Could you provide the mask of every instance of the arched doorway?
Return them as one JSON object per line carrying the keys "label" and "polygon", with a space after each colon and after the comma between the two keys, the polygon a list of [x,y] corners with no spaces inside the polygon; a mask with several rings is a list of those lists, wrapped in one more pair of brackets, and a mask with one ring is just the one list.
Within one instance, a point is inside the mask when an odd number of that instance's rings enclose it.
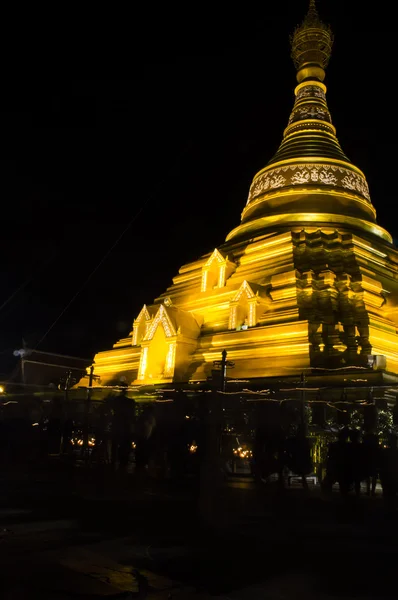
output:
{"label": "arched doorway", "polygon": [[145,378],[156,380],[162,379],[164,374],[166,359],[168,352],[169,346],[163,324],[160,322],[151,341],[148,349],[147,364],[145,375]]}

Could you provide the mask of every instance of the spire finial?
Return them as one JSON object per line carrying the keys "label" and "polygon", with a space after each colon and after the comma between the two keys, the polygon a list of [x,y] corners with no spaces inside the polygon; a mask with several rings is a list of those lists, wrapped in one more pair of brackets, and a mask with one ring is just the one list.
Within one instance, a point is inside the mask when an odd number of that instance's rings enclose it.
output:
{"label": "spire finial", "polygon": [[333,35],[329,26],[325,24],[320,20],[316,6],[315,0],[309,0],[309,6],[308,11],[301,25],[297,27],[291,37],[292,57],[298,72],[297,79],[299,82],[309,77],[315,77],[323,81],[325,75],[324,70],[329,62],[333,41]]}
{"label": "spire finial", "polygon": [[314,15],[317,17],[318,17],[315,0],[310,0],[309,3],[309,11],[308,9],[307,18],[309,14]]}

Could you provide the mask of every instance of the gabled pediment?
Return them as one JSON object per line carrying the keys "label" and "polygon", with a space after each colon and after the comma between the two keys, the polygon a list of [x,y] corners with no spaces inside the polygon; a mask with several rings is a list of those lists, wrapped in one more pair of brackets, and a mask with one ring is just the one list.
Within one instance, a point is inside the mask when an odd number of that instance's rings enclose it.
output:
{"label": "gabled pediment", "polygon": [[258,322],[259,312],[266,303],[267,305],[269,301],[266,296],[266,291],[263,286],[254,283],[250,283],[246,280],[244,280],[237,291],[231,299],[230,304],[229,329],[245,329],[256,326]]}
{"label": "gabled pediment", "polygon": [[178,334],[191,339],[195,339],[199,336],[201,323],[198,322],[198,317],[193,315],[189,312],[181,310],[174,306],[167,307],[161,304],[158,311],[145,336],[144,341],[150,341],[153,337],[159,325],[162,325],[165,332],[166,337],[172,337]]}
{"label": "gabled pediment", "polygon": [[141,382],[146,380],[159,382],[171,380],[175,377],[180,377],[184,372],[190,356],[197,346],[197,340],[200,334],[200,326],[197,316],[173,306],[162,305],[158,306],[158,310],[153,320],[150,324],[146,334],[142,341],[141,348],[140,363],[138,372],[137,381]]}
{"label": "gabled pediment", "polygon": [[144,304],[138,316],[136,317],[135,322],[140,322],[143,320],[150,320],[151,317],[150,316],[147,306]]}
{"label": "gabled pediment", "polygon": [[148,341],[152,339],[159,325],[162,325],[165,333],[166,337],[171,337],[176,335],[177,333],[176,329],[171,319],[165,306],[164,305],[160,305],[151,325],[148,330],[145,336],[144,341]]}
{"label": "gabled pediment", "polygon": [[155,305],[150,305],[148,306],[144,304],[140,312],[136,318],[133,323],[133,328],[129,335],[132,337],[132,345],[134,346],[140,343],[143,338],[146,334],[151,321],[156,313],[158,307]]}
{"label": "gabled pediment", "polygon": [[229,260],[228,257],[216,248],[208,259],[204,264],[202,268],[202,274],[201,291],[209,291],[215,288],[220,288],[224,286],[226,281],[229,277],[236,267],[235,263]]}
{"label": "gabled pediment", "polygon": [[154,317],[158,310],[158,305],[148,305],[144,304],[141,310],[138,315],[134,320],[133,325],[134,326],[138,325],[144,322],[150,321]]}
{"label": "gabled pediment", "polygon": [[246,296],[247,299],[252,299],[256,297],[260,301],[268,300],[267,293],[263,286],[255,283],[250,283],[246,280],[244,280],[236,293],[231,300],[233,302],[238,302],[242,297]]}
{"label": "gabled pediment", "polygon": [[237,302],[242,298],[240,297],[245,296],[249,299],[254,298],[256,295],[252,288],[250,284],[245,280],[241,285],[238,291],[232,299],[232,302]]}
{"label": "gabled pediment", "polygon": [[208,267],[212,265],[213,261],[220,265],[226,262],[227,258],[228,257],[224,256],[216,247],[211,255],[207,261],[204,265],[204,267]]}

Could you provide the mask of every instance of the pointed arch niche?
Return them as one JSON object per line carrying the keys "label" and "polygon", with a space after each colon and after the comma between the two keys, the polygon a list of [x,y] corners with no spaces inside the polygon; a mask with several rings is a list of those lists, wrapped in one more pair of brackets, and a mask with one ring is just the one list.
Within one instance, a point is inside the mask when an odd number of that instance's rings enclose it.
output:
{"label": "pointed arch niche", "polygon": [[257,325],[260,314],[260,309],[263,313],[266,300],[261,296],[262,292],[259,285],[249,284],[245,279],[236,294],[230,302],[229,330],[238,330],[245,329],[249,327],[253,327]]}
{"label": "pointed arch niche", "polygon": [[151,380],[158,381],[163,379],[172,377],[174,370],[175,349],[177,333],[169,316],[163,305],[161,305],[142,342],[142,348],[138,376],[137,380]]}
{"label": "pointed arch niche", "polygon": [[134,321],[133,325],[132,338],[132,346],[140,345],[142,340],[145,336],[150,326],[152,320],[146,305],[144,305],[138,316]]}
{"label": "pointed arch niche", "polygon": [[226,281],[234,270],[236,265],[225,256],[216,248],[202,268],[202,275],[201,290],[202,292],[209,291],[216,288],[221,288],[225,286]]}
{"label": "pointed arch niche", "polygon": [[175,307],[167,307],[161,304],[146,334],[141,343],[141,353],[138,374],[136,382],[142,383],[168,382],[181,379],[184,375],[187,364],[189,364],[190,356],[197,346],[197,341],[200,331],[201,322],[192,315]]}

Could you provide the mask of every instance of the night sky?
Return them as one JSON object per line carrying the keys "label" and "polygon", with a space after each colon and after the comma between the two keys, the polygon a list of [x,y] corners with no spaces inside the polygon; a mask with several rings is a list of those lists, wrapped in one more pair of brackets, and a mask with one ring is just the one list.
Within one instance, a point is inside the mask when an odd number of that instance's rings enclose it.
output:
{"label": "night sky", "polygon": [[[291,0],[271,8],[269,3],[226,4],[223,10],[201,3],[158,7],[154,5],[126,10],[110,4],[103,13],[51,15],[54,26],[37,28],[27,38],[20,34],[8,55],[9,80],[3,75],[0,104],[1,132],[0,180],[2,193],[0,331],[0,372],[7,373],[13,351],[25,341],[29,347],[88,358],[128,334],[143,303],[149,303],[169,285],[180,266],[221,245],[230,230],[238,225],[253,175],[269,161],[279,145],[294,102],[295,71],[290,56],[289,36],[307,12],[307,0]],[[383,14],[368,13],[360,1],[319,0],[318,9],[323,21],[331,25],[336,40],[326,76],[328,106],[344,153],[365,173],[380,224],[398,239],[398,225],[395,219],[397,130],[396,94],[393,90],[397,59],[394,25]]]}

